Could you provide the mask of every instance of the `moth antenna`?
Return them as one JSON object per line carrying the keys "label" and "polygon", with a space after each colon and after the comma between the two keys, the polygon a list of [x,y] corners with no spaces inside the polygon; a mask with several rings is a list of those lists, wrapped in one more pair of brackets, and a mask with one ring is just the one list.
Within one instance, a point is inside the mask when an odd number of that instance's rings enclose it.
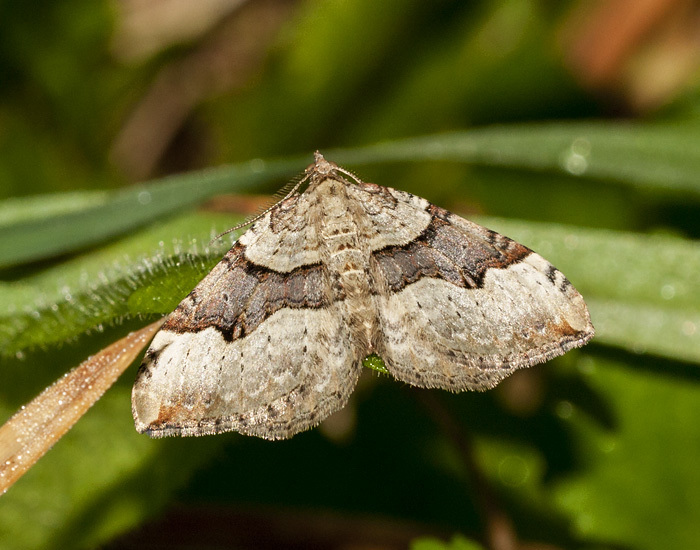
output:
{"label": "moth antenna", "polygon": [[358,184],[363,183],[363,180],[360,178],[354,173],[339,166],[335,166],[335,171],[339,172],[348,176],[352,179]]}
{"label": "moth antenna", "polygon": [[[214,237],[209,243],[211,245],[220,238],[230,233],[250,225],[254,223],[263,217],[283,201],[293,196],[300,186],[304,184],[310,175],[306,174],[297,181],[295,181],[297,177],[294,178],[273,194],[272,198],[281,197],[268,207],[258,213],[248,217],[247,219],[231,228],[230,228]],[[286,192],[283,196],[281,195]]]}

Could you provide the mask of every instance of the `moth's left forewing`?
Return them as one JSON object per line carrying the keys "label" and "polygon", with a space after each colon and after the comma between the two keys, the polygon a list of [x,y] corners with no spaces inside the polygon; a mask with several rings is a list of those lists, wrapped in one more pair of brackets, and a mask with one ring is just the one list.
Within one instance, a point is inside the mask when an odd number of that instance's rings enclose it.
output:
{"label": "moth's left forewing", "polygon": [[[388,369],[396,378],[418,386],[443,388],[455,391],[467,389],[487,390],[515,370],[548,360],[588,341],[594,335],[587,308],[581,296],[563,275],[539,255],[514,241],[428,203],[423,206],[411,195],[390,189],[396,199],[429,213],[429,221],[417,237],[405,243],[384,247],[373,252],[378,291],[377,299],[382,335],[376,351],[384,360]],[[417,210],[416,219],[424,215]]]}
{"label": "moth's left forewing", "polygon": [[488,269],[484,271],[485,284],[489,284],[495,289],[512,290],[517,303],[523,310],[528,307],[541,308],[554,337],[558,334],[562,343],[575,342],[577,346],[583,345],[591,339],[594,333],[588,309],[583,298],[565,275],[539,254],[507,237],[454,214],[444,211],[447,219],[453,227],[458,228],[465,234],[478,236],[487,246],[491,245],[496,253],[493,257],[494,269]]}

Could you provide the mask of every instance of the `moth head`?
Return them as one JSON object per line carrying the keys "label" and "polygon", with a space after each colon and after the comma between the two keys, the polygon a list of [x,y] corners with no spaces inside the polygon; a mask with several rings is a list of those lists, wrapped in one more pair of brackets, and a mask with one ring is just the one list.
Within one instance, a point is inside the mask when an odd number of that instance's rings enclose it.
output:
{"label": "moth head", "polygon": [[305,171],[307,176],[313,179],[320,177],[327,177],[338,171],[339,167],[334,163],[326,160],[318,150],[314,154],[314,163],[308,166]]}
{"label": "moth head", "polygon": [[305,171],[305,180],[310,178],[311,182],[323,180],[328,177],[335,176],[337,179],[340,173],[348,176],[353,180],[359,183],[361,180],[353,173],[338,166],[336,163],[326,160],[322,154],[317,150],[314,154],[314,163],[308,166]]}

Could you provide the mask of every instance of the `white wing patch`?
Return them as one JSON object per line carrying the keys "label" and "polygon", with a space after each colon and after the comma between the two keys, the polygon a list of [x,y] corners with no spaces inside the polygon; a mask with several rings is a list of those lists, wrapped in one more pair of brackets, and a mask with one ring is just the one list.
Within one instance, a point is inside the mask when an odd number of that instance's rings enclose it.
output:
{"label": "white wing patch", "polygon": [[211,327],[197,332],[180,334],[163,330],[156,336],[151,347],[160,351],[155,362],[149,364],[147,359],[133,392],[133,409],[137,430],[157,436],[180,435],[204,435],[233,430],[270,439],[286,438],[311,427],[330,414],[344,406],[359,376],[363,355],[348,344],[348,334],[337,311],[329,310],[279,310],[250,335],[232,342],[226,342],[218,329]]}
{"label": "white wing patch", "polygon": [[487,272],[482,288],[464,289],[439,279],[425,278],[399,292],[382,297],[380,308],[384,338],[377,352],[384,360],[388,371],[398,379],[422,387],[436,387],[455,391],[489,389],[517,369],[545,361],[585,343],[589,322],[581,296],[570,285],[564,293],[535,264],[546,262],[534,253],[525,261],[500,270],[492,269]]}

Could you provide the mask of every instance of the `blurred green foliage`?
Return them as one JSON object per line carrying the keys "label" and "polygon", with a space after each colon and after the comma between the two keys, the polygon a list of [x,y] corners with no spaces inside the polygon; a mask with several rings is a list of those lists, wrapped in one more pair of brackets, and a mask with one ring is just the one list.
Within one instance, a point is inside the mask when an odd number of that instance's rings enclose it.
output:
{"label": "blurred green foliage", "polygon": [[[588,300],[598,336],[588,347],[516,375],[488,393],[433,396],[469,440],[473,462],[520,540],[566,548],[693,548],[699,539],[700,359],[700,156],[700,91],[690,87],[665,108],[634,122],[613,120],[608,105],[578,87],[564,67],[556,40],[568,2],[369,0],[244,3],[243,10],[254,10],[242,32],[234,11],[200,34],[138,58],[120,56],[117,39],[124,11],[117,3],[69,0],[28,4],[0,2],[0,199],[0,369],[0,408],[3,420],[69,368],[133,328],[170,310],[219,259],[230,240],[206,246],[211,237],[242,218],[194,208],[221,192],[270,191],[304,168],[316,148],[367,180],[410,191],[471,217],[530,246],[561,268]],[[288,535],[293,522],[335,526],[340,534],[370,532],[388,548],[402,547],[388,532],[416,550],[477,548],[488,541],[488,516],[472,469],[416,391],[369,370],[340,420],[286,441],[270,443],[233,434],[195,439],[150,440],[134,431],[130,410],[131,371],[0,501],[0,548],[43,548],[146,547],[133,529],[150,521],[151,543],[201,548],[255,538],[236,517]],[[255,39],[264,19],[288,9],[273,37],[262,40],[263,60],[194,100],[145,175],[156,181],[135,184],[129,163],[149,141],[117,151],[115,144],[143,100],[168,81],[161,103],[193,87],[202,48],[215,48],[217,36]],[[210,74],[240,70],[233,61]],[[142,130],[162,137],[160,126],[145,125]],[[161,78],[175,67],[181,80]],[[183,516],[189,528],[173,528]]]}

